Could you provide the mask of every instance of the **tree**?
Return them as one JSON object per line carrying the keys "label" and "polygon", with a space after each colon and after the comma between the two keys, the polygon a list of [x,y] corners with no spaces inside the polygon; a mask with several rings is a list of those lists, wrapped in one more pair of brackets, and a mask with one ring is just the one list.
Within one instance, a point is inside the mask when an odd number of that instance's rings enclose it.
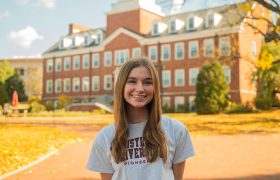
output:
{"label": "tree", "polygon": [[27,95],[26,97],[24,86],[22,81],[18,75],[16,74],[14,74],[14,75],[10,77],[10,78],[6,80],[6,90],[8,94],[9,100],[13,99],[12,98],[12,95],[14,91],[17,91],[18,95],[19,101],[26,101],[27,99]]}
{"label": "tree", "polygon": [[275,42],[271,42],[266,44],[262,47],[261,52],[259,58],[257,62],[257,71],[255,75],[255,77],[257,81],[257,95],[255,101],[256,107],[262,109],[270,109],[273,105],[274,101],[276,97],[275,91],[280,87],[279,81],[280,67],[280,63],[276,62],[276,61],[280,59],[280,51],[279,53],[280,46],[280,42],[276,43]]}
{"label": "tree", "polygon": [[1,61],[0,64],[0,83],[5,83],[6,80],[14,74],[14,69],[13,69],[8,61]]}
{"label": "tree", "polygon": [[[256,32],[261,34],[264,36],[265,42],[278,41],[280,41],[280,1],[278,0],[269,0],[271,1],[263,0],[247,0],[246,2],[240,3],[233,6],[236,10],[236,16],[239,16],[239,21],[238,21],[234,23],[239,23],[243,22],[254,29]],[[263,8],[261,9],[263,10],[256,10],[257,5]],[[264,24],[266,24],[268,28],[264,28]],[[246,19],[245,21],[243,20]]]}
{"label": "tree", "polygon": [[196,110],[198,114],[215,114],[220,112],[224,110],[227,106],[229,102],[228,98],[229,86],[226,81],[223,69],[220,63],[218,62],[214,62],[210,63],[205,63],[202,68],[198,75],[196,86],[196,93],[195,102]]}
{"label": "tree", "polygon": [[2,106],[9,101],[8,95],[6,89],[5,84],[1,83],[0,84],[0,105]]}

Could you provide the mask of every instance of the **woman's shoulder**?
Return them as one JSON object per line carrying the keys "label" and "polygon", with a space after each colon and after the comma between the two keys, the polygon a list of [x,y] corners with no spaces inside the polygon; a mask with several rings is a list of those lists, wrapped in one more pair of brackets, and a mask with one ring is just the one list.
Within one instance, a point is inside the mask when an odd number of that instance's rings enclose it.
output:
{"label": "woman's shoulder", "polygon": [[165,127],[171,128],[174,129],[172,128],[179,129],[177,128],[181,129],[185,129],[186,128],[184,124],[178,120],[176,119],[171,118],[166,116],[162,116],[162,126]]}
{"label": "woman's shoulder", "polygon": [[96,139],[100,139],[104,140],[107,139],[112,139],[114,135],[115,129],[115,128],[114,124],[109,124],[111,125],[106,126],[99,131],[96,136]]}

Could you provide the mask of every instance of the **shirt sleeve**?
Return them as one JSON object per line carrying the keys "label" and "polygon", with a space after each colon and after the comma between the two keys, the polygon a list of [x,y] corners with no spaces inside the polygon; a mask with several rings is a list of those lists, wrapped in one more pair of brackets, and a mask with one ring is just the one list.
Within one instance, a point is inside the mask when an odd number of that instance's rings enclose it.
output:
{"label": "shirt sleeve", "polygon": [[182,125],[179,129],[176,140],[176,147],[173,162],[171,163],[176,164],[177,164],[185,160],[190,157],[195,155],[194,149],[192,143],[189,133],[188,129],[184,128],[186,127]]}
{"label": "shirt sleeve", "polygon": [[106,143],[106,139],[104,138],[103,137],[101,133],[99,133],[96,138],[92,146],[92,147],[87,165],[87,169],[98,172],[103,173],[112,173],[114,172],[111,161],[110,160],[109,150],[111,150],[105,145],[108,145],[108,143]]}

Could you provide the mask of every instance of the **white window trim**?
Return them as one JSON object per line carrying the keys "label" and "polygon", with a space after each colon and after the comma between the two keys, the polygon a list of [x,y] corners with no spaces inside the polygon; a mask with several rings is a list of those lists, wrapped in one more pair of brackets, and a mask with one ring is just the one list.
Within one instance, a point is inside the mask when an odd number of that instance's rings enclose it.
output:
{"label": "white window trim", "polygon": [[[212,38],[210,39],[204,39],[203,43],[204,49],[204,57],[214,57],[215,55],[215,46],[214,39]],[[206,53],[207,51],[207,47],[208,43],[211,43],[212,47],[212,54],[211,55],[207,55]]]}
{"label": "white window trim", "polygon": [[[61,93],[62,91],[62,79],[56,79],[55,82],[55,93]],[[59,87],[57,86],[60,86],[60,90],[56,89]]]}
{"label": "white window trim", "polygon": [[[219,40],[219,51],[221,56],[226,56],[230,56],[231,52],[231,46],[230,37],[228,36],[224,36],[226,37],[220,37]],[[229,52],[225,55],[222,53],[222,48],[224,44],[225,43],[221,43],[226,40],[227,41],[228,51]]]}
{"label": "white window trim", "polygon": [[[80,78],[78,77],[74,77],[72,80],[72,91],[75,92],[80,92]],[[75,80],[78,80],[79,89],[77,90],[75,90]]]}
{"label": "white window trim", "polygon": [[[63,64],[64,71],[70,71],[71,69],[71,58],[69,57],[65,57],[64,60],[64,64],[63,62],[64,66]],[[69,63],[69,69],[66,68],[66,63],[68,59]]]}
{"label": "white window trim", "polygon": [[[188,46],[188,54],[190,55],[188,55],[190,59],[198,58],[200,53],[199,50],[199,41],[195,40],[196,41],[189,41]],[[197,55],[196,56],[192,56],[191,51],[191,50],[193,46],[197,47]]]}
{"label": "white window trim", "polygon": [[[181,105],[185,105],[185,97],[183,96],[175,96],[174,99],[174,103],[175,111],[177,111],[178,110],[178,106]],[[183,100],[181,104],[180,101],[182,100]]]}
{"label": "white window trim", "polygon": [[[162,73],[162,87],[165,88],[171,87],[171,71],[169,70],[163,70]],[[166,73],[169,80],[169,84],[164,84],[164,79],[165,81],[164,76],[165,72]]]}
{"label": "white window trim", "polygon": [[[133,48],[132,51],[132,57],[135,58],[141,57],[142,52],[141,54],[141,48],[137,47],[139,48]],[[137,55],[138,53],[139,51],[139,55]]]}
{"label": "white window trim", "polygon": [[[161,61],[169,61],[171,58],[171,48],[170,44],[165,44],[161,46]],[[164,48],[166,48],[167,46],[168,54],[168,58],[164,58]]]}
{"label": "white window trim", "polygon": [[[90,65],[90,56],[87,54],[86,54],[82,56],[82,65],[83,69],[89,69]],[[86,66],[85,68],[85,61],[86,59],[84,58],[87,58],[88,64],[87,68]]]}
{"label": "white window trim", "polygon": [[[162,106],[165,106],[163,105],[167,104],[167,105],[170,109],[171,105],[171,97],[169,96],[163,96],[162,99]],[[168,102],[166,103],[164,102]]]}
{"label": "white window trim", "polygon": [[[174,52],[175,56],[175,60],[183,60],[185,56],[184,57],[185,53],[185,47],[183,42],[179,42],[181,43],[176,43],[175,46],[174,50],[175,48],[175,54]],[[177,48],[178,46],[182,46],[182,57],[178,57],[177,52]]]}
{"label": "white window trim", "polygon": [[[112,57],[112,52],[110,51],[106,51],[104,54],[104,67],[108,67],[112,66],[112,60],[113,62]],[[109,54],[110,60],[110,64],[107,64],[107,59],[106,61],[107,54]]]}
{"label": "white window trim", "polygon": [[[63,79],[63,92],[67,92],[65,93],[71,92],[71,79],[70,78],[67,78]],[[66,81],[69,81],[70,87],[69,85],[69,89],[65,88],[68,87],[66,85]]]}
{"label": "white window trim", "polygon": [[[100,66],[100,54],[98,53],[96,53],[92,55],[92,68],[99,68]],[[98,59],[98,64],[99,65],[95,66],[95,57],[99,58]]]}
{"label": "white window trim", "polygon": [[188,101],[189,111],[193,111],[192,106],[192,104],[195,108],[195,96],[189,96]]}
{"label": "white window trim", "polygon": [[[82,92],[89,92],[90,90],[90,82],[88,81],[90,81],[89,77],[82,77]],[[86,90],[85,86],[85,83],[87,80],[88,84],[88,88]]]}
{"label": "white window trim", "polygon": [[[176,69],[175,72],[175,86],[178,87],[184,87],[185,85],[185,70],[183,69]],[[178,77],[178,73],[182,73],[182,78],[183,84],[178,84],[177,81]]]}
{"label": "white window trim", "polygon": [[[55,72],[61,72],[62,70],[62,59],[60,58],[56,58],[55,61]],[[60,69],[58,69],[58,64],[60,64]]]}
{"label": "white window trim", "polygon": [[[54,68],[53,59],[48,59],[47,61],[46,72],[51,73],[49,72],[53,72]],[[51,70],[49,70],[49,66],[51,66]]]}
{"label": "white window trim", "polygon": [[[47,80],[46,83],[46,93],[48,94],[53,93],[53,80]],[[49,81],[51,85],[51,89],[49,92]]]}
{"label": "white window trim", "polygon": [[[148,49],[148,55],[149,59],[153,62],[157,62],[158,60],[158,47],[156,46],[149,46]],[[155,55],[155,59],[151,59],[151,57],[152,53],[151,55],[152,49],[155,49],[156,54]]]}
{"label": "white window trim", "polygon": [[[226,80],[226,81],[229,85],[231,82],[231,68],[228,66],[223,66],[223,67],[225,78],[228,76],[229,81],[228,79],[228,81]],[[229,72],[228,71],[228,75],[226,72],[227,68]]]}
{"label": "white window trim", "polygon": [[[112,75],[104,75],[104,90],[112,90],[113,84],[112,79]],[[107,82],[106,81],[107,77],[111,78],[110,79],[110,81],[111,87],[109,88],[106,87]]]}
{"label": "white window trim", "polygon": [[[73,70],[79,70],[80,68],[80,56],[74,56],[73,59]],[[78,59],[78,63],[79,61],[78,66],[79,67],[75,68],[75,60]]]}
{"label": "white window trim", "polygon": [[[196,84],[195,82],[193,85],[192,80],[192,72],[196,72],[198,77],[199,69],[200,68],[190,68],[189,71],[189,86],[195,86]],[[197,76],[196,79],[197,81]]]}
{"label": "white window trim", "polygon": [[[92,91],[99,91],[100,89],[100,76],[92,76]],[[94,86],[94,82],[97,78],[98,84],[97,88],[98,86],[98,89],[95,89]]]}
{"label": "white window trim", "polygon": [[[121,65],[125,63],[129,58],[129,49],[122,49],[120,50],[115,50],[114,53],[114,61],[115,65]],[[118,55],[123,54],[121,53],[125,53],[127,55],[127,59],[124,59],[124,62],[119,62],[118,59]]]}

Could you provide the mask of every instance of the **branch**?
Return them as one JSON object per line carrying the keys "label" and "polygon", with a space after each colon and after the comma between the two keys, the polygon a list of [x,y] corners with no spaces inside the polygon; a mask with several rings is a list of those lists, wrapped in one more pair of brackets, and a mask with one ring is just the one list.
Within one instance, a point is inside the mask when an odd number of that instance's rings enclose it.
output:
{"label": "branch", "polygon": [[280,15],[280,7],[277,1],[275,0],[270,0],[275,4],[273,5],[269,3],[265,0],[252,0],[260,4],[266,8],[273,11],[274,12]]}

